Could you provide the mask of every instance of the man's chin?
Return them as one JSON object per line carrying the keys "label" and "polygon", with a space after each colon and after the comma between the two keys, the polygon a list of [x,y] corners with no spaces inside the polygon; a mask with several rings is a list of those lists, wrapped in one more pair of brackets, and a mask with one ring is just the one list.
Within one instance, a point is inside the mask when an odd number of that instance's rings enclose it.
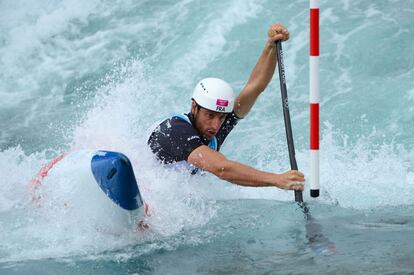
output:
{"label": "man's chin", "polygon": [[208,140],[211,140],[212,139],[214,135],[209,133],[207,133],[203,135],[204,138]]}

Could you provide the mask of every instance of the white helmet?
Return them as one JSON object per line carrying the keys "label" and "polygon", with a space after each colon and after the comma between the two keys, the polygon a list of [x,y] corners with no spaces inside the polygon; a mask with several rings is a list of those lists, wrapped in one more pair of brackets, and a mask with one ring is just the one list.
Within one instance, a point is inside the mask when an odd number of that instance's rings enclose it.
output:
{"label": "white helmet", "polygon": [[206,78],[197,83],[194,89],[192,99],[200,106],[209,110],[217,112],[226,113],[231,113],[233,110],[235,98],[234,95],[233,90],[229,84],[223,80],[218,78]]}

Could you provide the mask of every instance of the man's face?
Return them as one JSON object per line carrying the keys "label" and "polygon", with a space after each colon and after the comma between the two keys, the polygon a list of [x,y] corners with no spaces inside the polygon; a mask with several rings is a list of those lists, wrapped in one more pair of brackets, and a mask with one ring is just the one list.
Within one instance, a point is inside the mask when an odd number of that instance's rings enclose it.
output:
{"label": "man's face", "polygon": [[222,113],[211,111],[201,107],[197,107],[196,103],[193,100],[192,107],[192,112],[194,117],[195,123],[196,128],[203,137],[209,140],[215,135],[216,135],[224,121],[227,115],[226,113]]}

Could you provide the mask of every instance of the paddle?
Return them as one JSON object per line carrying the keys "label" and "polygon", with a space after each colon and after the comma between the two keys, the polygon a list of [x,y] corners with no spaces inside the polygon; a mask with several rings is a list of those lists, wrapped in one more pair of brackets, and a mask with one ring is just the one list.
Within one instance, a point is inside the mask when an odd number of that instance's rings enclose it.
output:
{"label": "paddle", "polygon": [[[285,127],[287,140],[289,155],[291,167],[292,170],[298,170],[298,168],[295,156],[295,151],[291,124],[289,108],[287,92],[284,66],[283,53],[282,48],[281,41],[277,41],[276,44],[277,52],[278,68],[280,84],[281,93]],[[303,201],[302,191],[295,190],[295,201],[299,203],[302,208],[307,211],[307,208]]]}
{"label": "paddle", "polygon": [[[322,229],[321,225],[317,223],[310,213],[309,209],[303,200],[302,191],[295,190],[295,200],[301,208],[305,216],[306,222],[306,236],[309,242],[311,249],[318,254],[330,255],[336,252],[335,244],[321,233]],[[279,76],[281,93],[283,110],[285,127],[288,147],[290,162],[292,170],[298,170],[297,161],[296,163],[295,153],[292,130],[290,116],[287,92],[286,83],[282,45],[281,41],[277,41],[276,44]]]}

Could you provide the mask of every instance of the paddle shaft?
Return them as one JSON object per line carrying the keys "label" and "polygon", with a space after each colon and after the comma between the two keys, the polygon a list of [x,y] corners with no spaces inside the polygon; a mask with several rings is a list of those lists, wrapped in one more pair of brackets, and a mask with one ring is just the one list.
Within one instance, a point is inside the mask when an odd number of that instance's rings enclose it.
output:
{"label": "paddle shaft", "polygon": [[[328,251],[328,253],[335,253],[335,244],[322,234],[322,227],[312,216],[309,209],[303,200],[302,191],[295,191],[295,200],[302,209],[306,221],[306,236],[311,246],[312,250],[319,249],[323,246],[324,251]],[[278,68],[282,100],[284,118],[286,134],[288,146],[290,162],[292,170],[298,170],[297,163],[295,157],[295,153],[292,130],[290,116],[285,76],[283,54],[281,42],[277,40],[276,44],[278,64]]]}
{"label": "paddle shaft", "polygon": [[[277,53],[278,67],[279,76],[283,110],[285,127],[288,147],[291,169],[294,170],[298,170],[297,161],[296,163],[294,144],[290,116],[288,100],[286,84],[284,65],[282,46],[281,41],[277,41],[276,44]],[[302,191],[295,190],[295,201],[300,203],[304,202],[303,201]]]}

